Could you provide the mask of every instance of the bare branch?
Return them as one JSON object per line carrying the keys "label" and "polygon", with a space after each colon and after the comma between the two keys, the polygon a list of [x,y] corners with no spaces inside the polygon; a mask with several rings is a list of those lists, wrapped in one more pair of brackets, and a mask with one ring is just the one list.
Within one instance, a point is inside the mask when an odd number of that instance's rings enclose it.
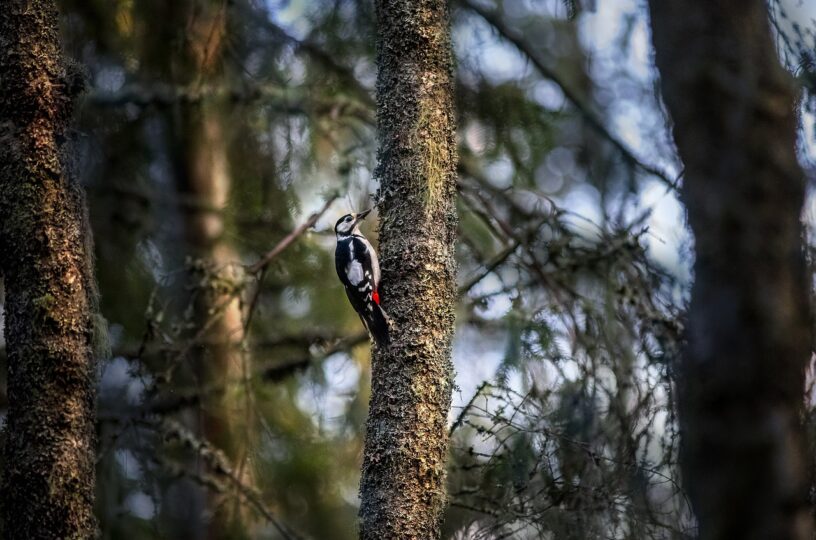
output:
{"label": "bare branch", "polygon": [[266,268],[271,262],[276,257],[292,244],[293,242],[315,224],[328,210],[335,200],[339,199],[339,193],[335,193],[328,198],[322,208],[310,215],[308,219],[285,237],[271,250],[264,255],[260,260],[247,268],[247,272],[251,274],[257,274]]}
{"label": "bare branch", "polygon": [[226,101],[234,103],[246,103],[261,102],[282,112],[294,114],[306,114],[324,111],[335,117],[343,115],[357,118],[367,124],[373,124],[374,120],[371,106],[348,97],[340,96],[324,97],[313,94],[304,89],[295,87],[283,87],[276,84],[242,81],[241,87],[234,87],[204,84],[184,86],[156,82],[149,84],[130,84],[115,92],[91,91],[83,101],[88,105],[99,108],[115,108],[127,105],[134,105],[142,107],[168,107],[178,104],[195,104],[207,101]]}

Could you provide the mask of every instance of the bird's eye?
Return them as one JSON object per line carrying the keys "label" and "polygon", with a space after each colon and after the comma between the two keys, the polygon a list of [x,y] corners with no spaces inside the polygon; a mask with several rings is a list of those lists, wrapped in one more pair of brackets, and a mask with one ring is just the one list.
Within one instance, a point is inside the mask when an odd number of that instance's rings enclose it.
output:
{"label": "bird's eye", "polygon": [[352,218],[349,216],[345,218],[346,223],[347,222],[351,221]]}

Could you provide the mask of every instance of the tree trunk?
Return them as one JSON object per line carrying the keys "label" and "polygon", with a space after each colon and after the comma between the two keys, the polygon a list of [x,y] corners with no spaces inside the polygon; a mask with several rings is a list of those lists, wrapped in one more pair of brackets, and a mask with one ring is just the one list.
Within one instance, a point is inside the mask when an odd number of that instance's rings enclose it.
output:
{"label": "tree trunk", "polygon": [[[243,316],[239,297],[231,287],[241,279],[236,265],[238,254],[224,238],[224,213],[231,184],[228,168],[226,145],[222,131],[221,116],[206,105],[193,105],[183,112],[185,119],[181,134],[183,170],[179,179],[181,195],[199,203],[183,208],[188,254],[200,262],[192,279],[196,323],[193,335],[206,328],[201,344],[193,350],[198,382],[201,388],[211,390],[203,392],[200,404],[200,430],[204,438],[225,453],[246,485],[253,485],[253,476],[248,452],[251,408],[245,399],[248,389],[244,385],[244,376],[251,376],[248,353],[242,350],[241,344],[244,338]],[[228,494],[234,498],[224,503],[222,494],[209,493],[209,504],[212,515],[208,528],[208,538],[241,538],[250,527],[251,513],[243,511],[242,495],[235,491]]]}
{"label": "tree trunk", "polygon": [[95,394],[93,341],[96,292],[92,269],[92,255],[83,194],[71,176],[62,147],[71,118],[73,99],[83,86],[83,76],[63,60],[58,37],[58,16],[54,2],[42,0],[8,0],[0,10],[0,186],[0,263],[6,286],[5,327],[8,361],[8,410],[2,492],[2,515],[5,539],[92,538],[96,528],[93,512],[95,445],[94,428]]}
{"label": "tree trunk", "polygon": [[811,526],[805,502],[806,478],[799,413],[803,402],[803,374],[810,348],[808,288],[802,251],[800,215],[804,198],[804,179],[795,154],[794,90],[788,76],[779,65],[770,32],[765,0],[686,2],[679,0],[650,0],[652,24],[663,95],[674,122],[674,137],[686,170],[682,195],[696,242],[695,278],[688,317],[688,339],[677,378],[682,436],[682,469],[703,539],[810,539]]}
{"label": "tree trunk", "polygon": [[446,423],[450,404],[452,383],[451,346],[456,298],[454,249],[457,220],[455,205],[456,163],[455,116],[453,106],[452,58],[447,1],[443,0],[378,0],[377,79],[379,144],[377,176],[380,180],[380,244],[383,306],[393,319],[391,346],[386,350],[374,349],[372,386],[361,482],[360,537],[364,539],[439,539],[441,517],[445,504],[445,468],[448,444]]}
{"label": "tree trunk", "polygon": [[[188,255],[201,263],[191,280],[196,324],[192,335],[206,329],[200,346],[193,350],[198,383],[204,390],[200,403],[199,428],[204,438],[226,454],[242,481],[249,486],[254,482],[249,456],[251,408],[245,398],[244,376],[249,377],[248,355],[240,348],[244,338],[243,317],[240,298],[231,286],[240,280],[237,254],[225,236],[225,213],[232,184],[229,167],[228,146],[223,127],[222,102],[181,103],[175,122],[175,155],[178,189],[183,203],[182,210]],[[177,62],[179,84],[224,83],[223,44],[227,37],[227,11],[222,0],[207,0],[203,2],[180,3],[170,10],[180,9],[181,17],[173,21],[184,34],[184,47]],[[253,515],[245,509],[241,495],[234,490],[228,494],[231,498],[225,501],[223,495],[212,492],[208,494],[211,518],[208,524],[208,538],[244,538],[251,529]]]}

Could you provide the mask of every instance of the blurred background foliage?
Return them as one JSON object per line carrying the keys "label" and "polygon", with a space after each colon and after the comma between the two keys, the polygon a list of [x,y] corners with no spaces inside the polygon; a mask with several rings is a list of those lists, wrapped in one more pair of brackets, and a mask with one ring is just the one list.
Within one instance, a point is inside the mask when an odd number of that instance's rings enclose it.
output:
{"label": "blurred background foliage", "polygon": [[[112,353],[100,365],[98,514],[103,538],[355,538],[359,469],[370,376],[367,339],[334,274],[332,225],[341,214],[375,204],[375,19],[372,2],[357,0],[61,0],[65,49],[86,67],[91,84],[76,123],[77,170],[88,193],[96,246],[96,265]],[[680,173],[655,93],[646,18],[637,2],[455,0],[452,7],[460,149],[458,319],[455,359],[458,386],[451,415],[450,507],[444,529],[447,538],[687,538],[695,532],[676,470],[676,436],[670,381],[689,278],[689,241],[674,193]],[[779,44],[805,87],[813,85],[813,35],[803,23]],[[287,248],[257,265],[281,241]],[[372,219],[364,232],[376,237]]]}

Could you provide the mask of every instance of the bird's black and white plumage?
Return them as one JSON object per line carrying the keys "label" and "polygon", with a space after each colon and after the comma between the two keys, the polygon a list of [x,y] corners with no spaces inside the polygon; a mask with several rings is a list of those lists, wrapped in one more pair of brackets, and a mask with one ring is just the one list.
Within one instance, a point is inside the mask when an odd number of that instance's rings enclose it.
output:
{"label": "bird's black and white plumage", "polygon": [[380,281],[380,270],[377,255],[369,241],[360,233],[359,224],[368,214],[370,210],[355,214],[348,214],[337,221],[335,228],[337,243],[335,255],[336,270],[352,306],[358,314],[378,346],[385,347],[389,342],[389,319],[380,305],[379,287]]}

